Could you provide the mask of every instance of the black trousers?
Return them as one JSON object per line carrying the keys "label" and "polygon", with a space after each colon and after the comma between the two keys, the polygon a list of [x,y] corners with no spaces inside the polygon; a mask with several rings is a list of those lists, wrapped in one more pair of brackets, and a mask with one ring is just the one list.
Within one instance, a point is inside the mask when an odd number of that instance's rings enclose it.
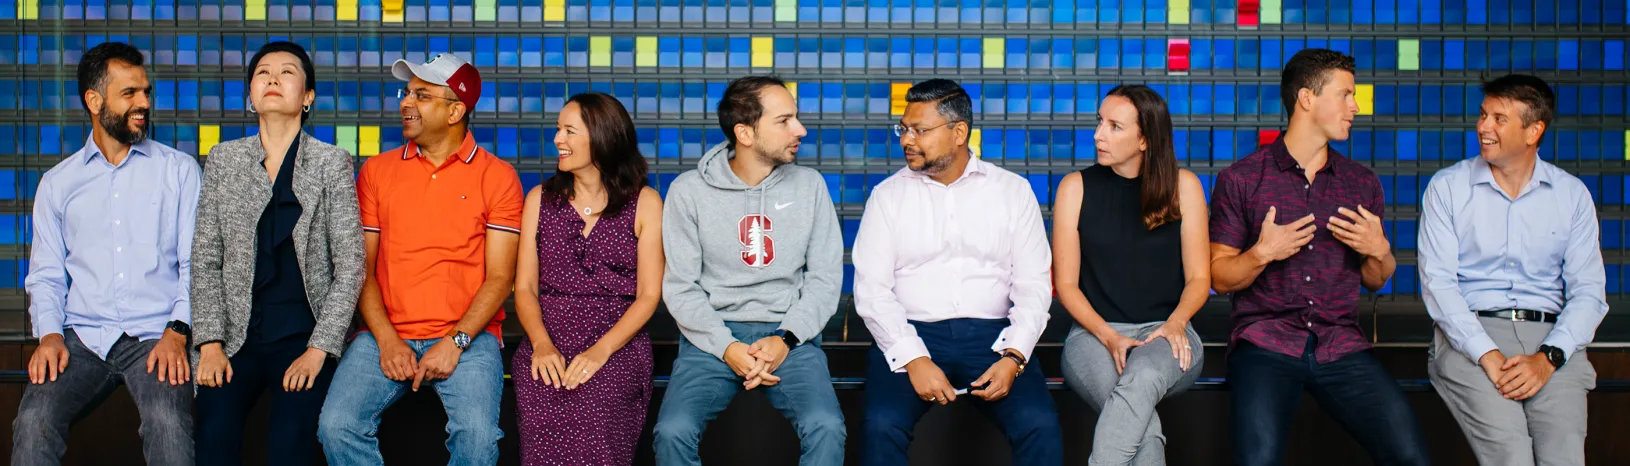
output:
{"label": "black trousers", "polygon": [[270,391],[271,400],[269,424],[266,430],[268,465],[294,465],[320,464],[321,451],[316,434],[320,412],[336,365],[333,360],[326,360],[312,389],[292,392],[283,390],[284,374],[295,360],[306,351],[307,338],[298,336],[269,343],[249,343],[229,359],[233,372],[231,381],[219,388],[199,387],[196,397],[196,431],[195,443],[197,464],[203,466],[243,464],[242,449],[247,417],[264,392]]}

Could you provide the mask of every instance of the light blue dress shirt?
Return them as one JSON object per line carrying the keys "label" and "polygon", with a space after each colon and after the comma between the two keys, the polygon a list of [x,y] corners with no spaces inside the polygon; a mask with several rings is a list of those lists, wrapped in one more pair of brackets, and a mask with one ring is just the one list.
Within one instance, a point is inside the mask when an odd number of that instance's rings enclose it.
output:
{"label": "light blue dress shirt", "polygon": [[150,140],[134,145],[120,165],[112,165],[89,138],[83,148],[43,174],[33,206],[33,236],[30,268],[24,284],[31,301],[29,309],[36,338],[72,328],[87,347],[105,359],[113,344],[125,333],[142,340],[160,338],[170,321],[190,322],[190,258],[201,173],[195,157]]}
{"label": "light blue dress shirt", "polygon": [[1473,311],[1517,308],[1559,314],[1558,321],[1543,343],[1562,350],[1570,356],[1590,343],[1608,308],[1605,299],[1605,273],[1599,240],[1599,226],[1593,200],[1585,185],[1577,178],[1545,161],[1538,161],[1529,182],[1514,199],[1500,189],[1487,162],[1479,156],[1445,168],[1433,177],[1425,195],[1418,240],[1419,269],[1426,309],[1456,349],[1475,362],[1484,354],[1497,348]]}

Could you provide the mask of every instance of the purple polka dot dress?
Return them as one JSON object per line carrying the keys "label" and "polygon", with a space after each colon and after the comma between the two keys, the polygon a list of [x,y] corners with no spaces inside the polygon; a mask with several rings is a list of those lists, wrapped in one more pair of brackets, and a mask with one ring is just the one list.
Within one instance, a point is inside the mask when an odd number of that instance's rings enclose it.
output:
{"label": "purple polka dot dress", "polygon": [[[631,465],[652,393],[652,351],[648,334],[642,329],[630,342],[613,354],[588,382],[574,390],[556,389],[530,377],[533,348],[525,339],[515,353],[512,365],[517,396],[520,443],[524,465]],[[602,216],[586,238],[581,233],[585,223],[565,200],[544,201],[539,210],[538,246],[540,303],[543,323],[556,347],[567,360],[591,347],[618,321],[633,302],[636,290],[637,240],[634,233],[637,197],[615,216]]]}

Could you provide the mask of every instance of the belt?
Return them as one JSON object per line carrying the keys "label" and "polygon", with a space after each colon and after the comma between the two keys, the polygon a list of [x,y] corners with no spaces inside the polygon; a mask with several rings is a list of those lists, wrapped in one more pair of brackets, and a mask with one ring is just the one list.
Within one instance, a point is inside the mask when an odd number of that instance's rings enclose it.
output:
{"label": "belt", "polygon": [[1532,322],[1553,323],[1557,321],[1557,314],[1533,310],[1521,309],[1502,309],[1498,310],[1475,311],[1479,317],[1483,317],[1514,321],[1525,321]]}

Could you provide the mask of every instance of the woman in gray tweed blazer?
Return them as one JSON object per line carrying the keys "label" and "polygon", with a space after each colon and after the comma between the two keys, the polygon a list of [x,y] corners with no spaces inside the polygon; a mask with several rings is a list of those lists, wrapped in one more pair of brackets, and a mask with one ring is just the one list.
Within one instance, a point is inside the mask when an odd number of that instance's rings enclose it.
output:
{"label": "woman in gray tweed blazer", "polygon": [[198,464],[242,464],[241,449],[245,418],[262,393],[271,388],[273,406],[268,433],[267,463],[281,465],[311,464],[321,456],[315,430],[336,360],[341,354],[364,279],[364,247],[351,153],[306,135],[301,129],[316,95],[314,69],[308,54],[296,44],[276,41],[260,49],[248,67],[249,102],[259,121],[259,135],[218,144],[207,156],[192,256],[192,277],[194,357],[198,368],[196,448]]}

